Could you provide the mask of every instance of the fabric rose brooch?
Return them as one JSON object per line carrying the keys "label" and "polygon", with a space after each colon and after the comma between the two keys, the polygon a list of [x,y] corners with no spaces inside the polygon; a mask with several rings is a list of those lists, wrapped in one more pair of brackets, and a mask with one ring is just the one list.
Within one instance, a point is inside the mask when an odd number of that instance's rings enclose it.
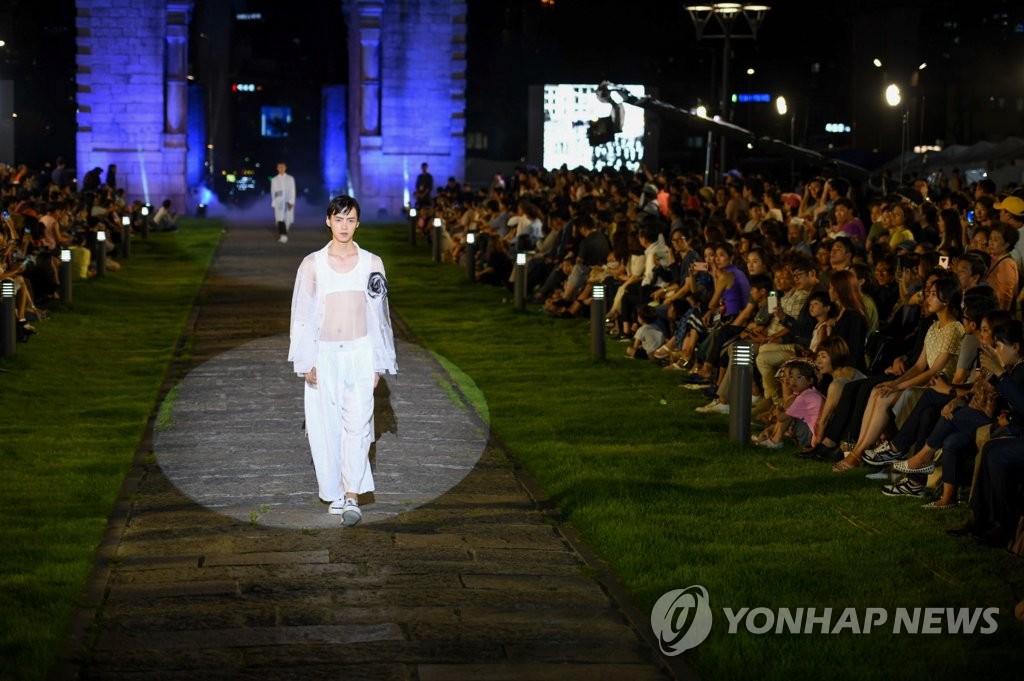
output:
{"label": "fabric rose brooch", "polygon": [[375,298],[379,298],[387,295],[387,283],[385,277],[379,272],[374,272],[370,274],[368,282],[367,291],[370,297]]}

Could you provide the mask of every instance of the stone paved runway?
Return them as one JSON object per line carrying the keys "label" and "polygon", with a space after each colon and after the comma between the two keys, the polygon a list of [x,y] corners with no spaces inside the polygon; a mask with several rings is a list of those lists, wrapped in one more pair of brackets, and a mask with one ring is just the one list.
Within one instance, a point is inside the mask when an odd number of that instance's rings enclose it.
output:
{"label": "stone paved runway", "polygon": [[377,492],[364,500],[365,523],[344,529],[316,497],[312,467],[301,428],[301,384],[286,364],[288,311],[294,272],[302,257],[324,243],[322,230],[295,231],[289,244],[279,245],[267,229],[234,227],[225,235],[193,315],[189,360],[168,399],[169,418],[144,442],[113,515],[89,587],[73,625],[62,677],[85,679],[254,679],[409,680],[638,680],[693,677],[679,660],[659,656],[645,618],[616,583],[490,436],[487,425],[463,400],[440,364],[406,335],[398,341],[400,375],[388,378],[378,389],[374,462]]}

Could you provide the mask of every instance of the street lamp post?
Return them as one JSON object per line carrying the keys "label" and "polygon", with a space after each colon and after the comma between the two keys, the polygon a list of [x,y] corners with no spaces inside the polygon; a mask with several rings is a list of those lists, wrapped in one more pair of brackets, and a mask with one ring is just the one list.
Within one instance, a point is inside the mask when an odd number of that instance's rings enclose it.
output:
{"label": "street lamp post", "polygon": [[[905,156],[907,148],[908,126],[908,114],[904,106],[901,117],[900,158],[900,173],[897,182],[897,186],[903,182],[905,169]],[[885,89],[884,94],[885,101],[890,107],[895,108],[900,106],[903,100],[901,90],[898,85],[893,83],[888,85]]]}
{"label": "street lamp post", "polygon": [[[790,145],[795,145],[795,112],[790,112],[788,103],[785,97],[781,95],[777,97],[775,102],[777,111],[780,116],[786,117],[788,113],[789,122],[789,141]],[[790,155],[790,164],[791,186],[795,186],[795,163],[793,157]]]}
{"label": "street lamp post", "polygon": [[[698,40],[705,38],[721,38],[723,42],[723,50],[720,107],[721,119],[727,123],[731,122],[729,106],[729,74],[731,51],[731,40],[745,38],[756,39],[758,30],[770,8],[768,5],[731,2],[719,2],[705,5],[690,5],[685,6],[694,24]],[[727,145],[726,138],[720,134],[719,143],[720,171],[723,175],[727,170]],[[743,16],[750,33],[734,33],[735,21],[738,16]],[[722,33],[705,35],[705,29],[713,17]]]}

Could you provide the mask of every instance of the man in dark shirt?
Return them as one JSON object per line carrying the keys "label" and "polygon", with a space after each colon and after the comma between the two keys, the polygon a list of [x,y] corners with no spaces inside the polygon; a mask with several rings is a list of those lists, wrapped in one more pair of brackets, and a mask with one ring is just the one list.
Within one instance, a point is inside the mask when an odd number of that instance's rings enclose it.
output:
{"label": "man in dark shirt", "polygon": [[417,178],[415,188],[415,205],[417,208],[422,206],[429,201],[434,188],[434,181],[433,177],[428,171],[428,163],[421,163],[421,172]]}
{"label": "man in dark shirt", "polygon": [[603,230],[599,229],[590,215],[578,215],[575,221],[578,230],[582,238],[579,249],[579,255],[571,273],[567,280],[564,290],[564,300],[572,300],[581,291],[587,280],[591,267],[604,265],[611,250],[611,245]]}

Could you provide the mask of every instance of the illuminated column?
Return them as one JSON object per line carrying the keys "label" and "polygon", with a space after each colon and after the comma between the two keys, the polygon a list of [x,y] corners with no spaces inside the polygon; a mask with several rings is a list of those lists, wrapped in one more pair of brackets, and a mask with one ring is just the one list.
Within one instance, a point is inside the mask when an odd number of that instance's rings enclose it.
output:
{"label": "illuminated column", "polygon": [[182,144],[186,126],[188,99],[187,94],[187,60],[188,14],[191,2],[168,2],[167,7],[166,50],[166,64],[165,135],[182,136]]}
{"label": "illuminated column", "polygon": [[380,43],[381,29],[380,22],[384,4],[378,0],[364,0],[360,2],[360,36],[359,41],[360,91],[361,113],[360,117],[361,131],[362,136],[380,136]]}
{"label": "illuminated column", "polygon": [[105,173],[109,164],[117,164],[119,185],[126,190],[126,199],[157,203],[168,197],[179,211],[186,210],[186,132],[188,113],[187,78],[187,48],[189,15],[194,2],[190,0],[76,0],[77,98],[76,165],[79,183],[85,173],[97,167]]}
{"label": "illuminated column", "polygon": [[368,220],[384,215],[394,218],[402,214],[405,196],[414,183],[421,163],[427,162],[438,186],[451,176],[461,181],[464,176],[465,154],[466,28],[466,0],[350,0],[346,3],[349,31],[349,110],[348,133],[350,179]]}

